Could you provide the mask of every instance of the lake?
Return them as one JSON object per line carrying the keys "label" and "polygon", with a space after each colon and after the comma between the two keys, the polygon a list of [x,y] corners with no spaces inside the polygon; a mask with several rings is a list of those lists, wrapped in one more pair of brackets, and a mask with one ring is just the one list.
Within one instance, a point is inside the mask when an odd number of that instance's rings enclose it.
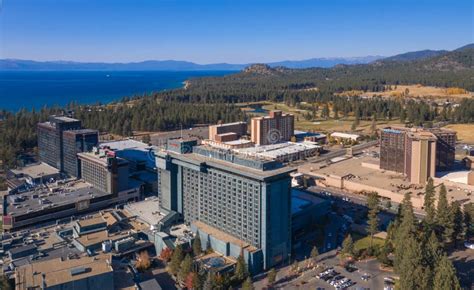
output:
{"label": "lake", "polygon": [[142,95],[148,93],[182,87],[185,80],[196,77],[211,76],[220,76],[233,73],[233,71],[0,71],[0,110],[18,111],[22,108],[31,109],[39,109],[45,106],[66,105],[72,101],[82,104],[108,103],[126,96]]}

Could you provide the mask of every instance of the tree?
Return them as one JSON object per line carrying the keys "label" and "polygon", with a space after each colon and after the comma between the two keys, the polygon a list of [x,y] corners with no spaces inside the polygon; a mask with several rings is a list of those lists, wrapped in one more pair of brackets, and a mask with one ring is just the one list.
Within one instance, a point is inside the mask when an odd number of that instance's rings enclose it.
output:
{"label": "tree", "polygon": [[343,240],[341,253],[344,255],[353,256],[354,254],[354,247],[353,240],[350,234]]}
{"label": "tree", "polygon": [[319,256],[319,252],[316,246],[313,246],[313,247],[311,251],[310,256],[314,262],[315,262],[318,256]]}
{"label": "tree", "polygon": [[375,136],[374,135],[376,134],[377,130],[376,115],[374,114],[372,119],[371,128],[370,126],[371,131],[371,135]]}
{"label": "tree", "polygon": [[243,256],[243,253],[241,253],[238,258],[237,261],[236,268],[234,276],[240,282],[245,280],[249,275],[247,265]]}
{"label": "tree", "polygon": [[10,290],[13,288],[11,288],[9,283],[8,282],[8,281],[5,276],[1,275],[0,276],[0,289]]}
{"label": "tree", "polygon": [[252,290],[254,289],[252,281],[250,277],[247,277],[243,283],[242,286],[242,290]]}
{"label": "tree", "polygon": [[189,273],[191,273],[192,269],[192,266],[193,262],[191,256],[188,254],[187,254],[182,262],[181,261],[180,268],[178,273],[178,277],[181,281],[185,281],[185,280]]}
{"label": "tree", "polygon": [[410,193],[406,193],[402,202],[401,206],[401,210],[399,218],[400,219],[400,223],[397,227],[394,243],[394,257],[395,255],[394,264],[395,268],[398,272],[402,269],[398,268],[402,265],[405,255],[405,244],[408,239],[413,238],[414,240],[416,230],[415,223],[415,217],[413,211],[413,207],[411,201]]}
{"label": "tree", "polygon": [[200,237],[199,232],[197,232],[192,245],[193,252],[195,256],[199,256],[202,252],[202,248],[201,241]]}
{"label": "tree", "polygon": [[452,217],[447,199],[447,195],[446,188],[442,183],[439,190],[436,221],[440,232],[443,239],[444,244],[448,243],[451,239],[452,235],[454,231],[454,226],[452,221]]}
{"label": "tree", "polygon": [[203,285],[203,289],[206,290],[213,290],[216,284],[215,281],[215,274],[211,271],[209,271],[206,279]]}
{"label": "tree", "polygon": [[330,112],[328,103],[325,103],[324,107],[323,108],[321,113],[321,117],[322,117],[326,119],[330,118],[329,117]]}
{"label": "tree", "polygon": [[458,278],[457,278],[455,269],[450,261],[446,255],[443,255],[440,260],[438,264],[434,278],[433,285],[433,290],[443,290],[447,289],[454,290],[459,290],[461,289]]}
{"label": "tree", "polygon": [[433,180],[430,176],[427,183],[425,188],[424,203],[424,209],[426,213],[425,220],[425,221],[428,225],[432,225],[434,224],[436,211],[435,210],[435,190],[433,182]]}
{"label": "tree", "polygon": [[270,286],[274,284],[276,280],[276,277],[277,273],[275,269],[273,268],[267,273],[268,285]]}
{"label": "tree", "polygon": [[189,272],[187,276],[184,283],[187,289],[200,289],[198,288],[194,288],[194,280],[196,279],[197,273],[195,272]]}
{"label": "tree", "polygon": [[368,197],[367,201],[367,205],[369,210],[368,217],[368,231],[371,237],[370,247],[372,250],[373,244],[373,238],[376,233],[377,233],[378,229],[379,219],[378,220],[379,206],[379,198],[377,193],[375,192],[371,192]]}
{"label": "tree", "polygon": [[418,242],[414,236],[409,236],[404,242],[404,254],[399,262],[398,267],[398,272],[400,276],[399,285],[401,289],[421,289],[421,285],[423,285],[423,279],[419,279],[424,276],[424,270],[422,266],[422,253],[421,246]]}
{"label": "tree", "polygon": [[459,201],[453,201],[450,207],[450,212],[451,222],[453,226],[451,239],[454,243],[456,247],[457,246],[459,241],[462,241],[464,238],[464,232],[463,215]]}
{"label": "tree", "polygon": [[473,235],[474,237],[474,203],[470,202],[470,203],[465,204],[463,208],[464,215],[464,219],[465,235],[467,239],[470,239]]}
{"label": "tree", "polygon": [[160,258],[164,261],[166,262],[170,261],[171,257],[173,252],[172,249],[168,248],[164,248],[161,252],[160,254]]}
{"label": "tree", "polygon": [[182,247],[181,245],[177,245],[172,254],[171,259],[169,265],[169,269],[172,275],[177,275],[181,264],[181,262],[183,259],[184,254],[183,253]]}
{"label": "tree", "polygon": [[135,263],[136,268],[140,271],[142,272],[148,269],[151,265],[151,261],[147,250],[140,252],[138,255],[137,260]]}
{"label": "tree", "polygon": [[193,272],[192,283],[192,289],[198,290],[201,289],[206,289],[202,286],[204,286],[204,279],[203,275],[197,272]]}
{"label": "tree", "polygon": [[151,140],[151,138],[149,134],[145,134],[142,138],[142,142],[148,144],[150,144]]}

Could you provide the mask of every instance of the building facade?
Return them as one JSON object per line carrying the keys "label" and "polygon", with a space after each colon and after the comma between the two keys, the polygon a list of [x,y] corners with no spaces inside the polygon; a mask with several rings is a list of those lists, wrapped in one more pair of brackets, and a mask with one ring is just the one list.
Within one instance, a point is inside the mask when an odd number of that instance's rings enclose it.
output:
{"label": "building facade", "polygon": [[294,135],[294,115],[282,113],[282,111],[275,110],[270,112],[269,116],[261,117],[256,117],[251,119],[251,141],[258,145],[264,145],[273,144],[285,141],[290,141],[292,136]]}
{"label": "building facade", "polygon": [[247,135],[247,123],[245,122],[233,122],[235,123],[230,123],[213,125],[209,126],[209,140],[216,141],[218,141],[225,142],[220,140],[221,139],[220,135],[224,134],[235,133],[235,138],[239,138],[242,136]]}
{"label": "building facade", "polygon": [[81,121],[72,118],[61,116],[50,116],[48,121],[43,123],[39,123],[37,127],[38,135],[38,148],[40,161],[52,166],[61,172],[71,176],[80,177],[80,169],[77,157],[77,153],[90,151],[93,146],[97,146],[98,142],[98,131],[86,129],[82,129]]}
{"label": "building facade", "polygon": [[92,150],[94,146],[97,146],[99,141],[98,135],[98,131],[89,129],[83,129],[79,130],[72,130],[64,131],[63,136],[63,171],[70,176],[74,176],[80,178],[81,169],[80,167],[80,163],[78,160],[77,154],[83,152],[88,152]]}
{"label": "building facade", "polygon": [[380,134],[380,168],[386,170],[393,171],[404,174],[409,178],[412,183],[422,184],[426,182],[429,177],[434,177],[436,171],[440,171],[449,170],[454,163],[454,156],[456,136],[456,132],[450,130],[440,129],[398,128],[384,128]]}
{"label": "building facade", "polygon": [[186,222],[193,224],[198,221],[210,228],[214,232],[221,232],[232,237],[261,251],[261,260],[256,259],[249,262],[250,267],[256,271],[269,268],[286,259],[291,250],[291,217],[290,198],[291,178],[289,174],[293,169],[282,167],[278,162],[244,158],[233,154],[226,150],[220,150],[206,146],[193,147],[193,152],[182,154],[168,150],[157,153],[157,160],[160,204],[162,212],[175,211],[181,214]]}
{"label": "building facade", "polygon": [[95,147],[95,151],[87,153],[79,153],[78,155],[81,165],[81,176],[83,180],[91,184],[98,189],[107,193],[114,194],[128,189],[128,180],[129,175],[128,168],[128,161],[115,156],[114,152],[107,152]]}
{"label": "building facade", "polygon": [[40,161],[48,164],[62,171],[63,171],[64,154],[63,151],[63,132],[67,130],[77,130],[81,129],[81,122],[78,120],[61,116],[50,116],[48,121],[43,123],[39,123],[37,127],[38,139],[38,148]]}

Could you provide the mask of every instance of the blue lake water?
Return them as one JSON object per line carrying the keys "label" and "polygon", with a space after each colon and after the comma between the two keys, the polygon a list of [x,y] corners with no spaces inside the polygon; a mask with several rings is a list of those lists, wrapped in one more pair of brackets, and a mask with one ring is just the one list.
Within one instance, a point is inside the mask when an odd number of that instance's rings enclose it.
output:
{"label": "blue lake water", "polygon": [[0,71],[0,110],[5,109],[11,111],[17,111],[22,108],[31,109],[39,109],[45,106],[65,105],[73,101],[82,104],[108,103],[126,96],[142,95],[148,93],[182,87],[184,81],[191,78],[207,76],[219,76],[235,72],[229,71]]}

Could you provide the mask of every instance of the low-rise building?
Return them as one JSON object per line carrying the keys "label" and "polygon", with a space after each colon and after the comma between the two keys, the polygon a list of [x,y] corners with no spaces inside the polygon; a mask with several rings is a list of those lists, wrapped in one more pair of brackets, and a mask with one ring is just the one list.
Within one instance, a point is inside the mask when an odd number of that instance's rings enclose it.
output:
{"label": "low-rise building", "polygon": [[17,268],[15,272],[15,290],[30,290],[34,289],[49,290],[77,289],[86,290],[94,290],[98,289],[105,290],[114,290],[114,283],[113,270],[111,264],[111,255],[99,255],[92,257],[79,257],[68,259],[55,259],[33,262]]}

